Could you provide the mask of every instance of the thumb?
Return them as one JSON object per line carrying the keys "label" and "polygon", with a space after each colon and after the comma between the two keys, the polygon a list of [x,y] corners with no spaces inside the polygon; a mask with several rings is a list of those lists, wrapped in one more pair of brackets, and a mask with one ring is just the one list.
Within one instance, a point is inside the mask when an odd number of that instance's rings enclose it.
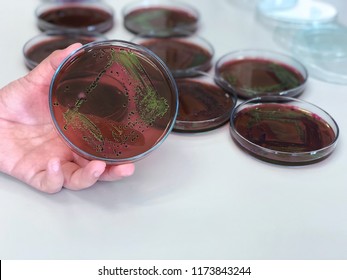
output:
{"label": "thumb", "polygon": [[66,48],[61,50],[57,50],[52,53],[37,66],[27,75],[27,79],[33,83],[42,85],[47,84],[47,86],[50,82],[52,77],[53,77],[54,73],[58,67],[67,56],[82,46],[83,45],[79,43],[75,43]]}
{"label": "thumb", "polygon": [[70,54],[82,46],[83,45],[79,43],[75,43],[66,48],[62,50],[58,50],[53,52],[48,58],[48,63],[49,63],[51,68],[55,71],[63,60]]}

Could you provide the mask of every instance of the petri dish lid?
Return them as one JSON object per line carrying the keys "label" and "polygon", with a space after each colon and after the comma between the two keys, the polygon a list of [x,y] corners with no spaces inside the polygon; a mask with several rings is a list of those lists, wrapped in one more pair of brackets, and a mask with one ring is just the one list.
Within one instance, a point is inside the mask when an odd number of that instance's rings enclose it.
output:
{"label": "petri dish lid", "polygon": [[337,9],[332,5],[328,3],[320,1],[312,0],[260,0],[257,5],[258,16],[267,23],[270,23],[274,25],[297,25],[297,27],[304,25],[308,25],[331,22],[336,19],[337,15]]}
{"label": "petri dish lid", "polygon": [[317,162],[329,156],[335,149],[339,135],[339,128],[336,122],[327,112],[313,104],[305,101],[289,97],[278,96],[274,97],[260,97],[248,100],[240,104],[233,110],[230,120],[230,132],[232,137],[239,146],[252,155],[262,160],[274,163],[288,165],[303,165]]}
{"label": "petri dish lid", "polygon": [[90,32],[86,33],[80,32],[75,32],[61,31],[57,30],[55,31],[47,31],[35,36],[26,42],[23,48],[23,54],[25,58],[25,64],[30,70],[37,66],[38,64],[54,51],[58,49],[62,49],[67,47],[72,44],[78,42],[84,44],[90,43],[90,42],[106,40],[106,37],[101,34],[97,33]]}
{"label": "petri dish lid", "polygon": [[198,11],[192,6],[183,2],[168,0],[139,0],[141,1],[136,1],[124,7],[122,12],[123,16],[124,25],[127,30],[135,34],[141,34],[159,31],[168,34],[175,34],[177,29],[184,30],[187,32],[195,32],[197,29],[200,16]]}
{"label": "petri dish lid", "polygon": [[[177,33],[177,36],[165,36],[161,33],[156,33],[142,34],[137,36],[132,39],[132,42],[139,44],[149,49],[159,56],[168,67],[175,78],[188,77],[199,75],[199,71],[208,71],[212,66],[212,61],[214,54],[214,48],[207,40],[195,34],[187,33],[181,31]],[[153,34],[158,34],[158,37],[157,37]]]}
{"label": "petri dish lid", "polygon": [[181,132],[197,132],[208,131],[219,127],[229,121],[231,110],[235,107],[237,100],[236,96],[231,92],[227,92],[223,89],[214,83],[213,78],[206,74],[202,74],[201,76],[193,78],[184,78],[176,79],[176,82],[179,94],[179,108],[178,113],[174,127],[174,131]]}
{"label": "petri dish lid", "polygon": [[306,65],[311,76],[324,81],[341,84],[347,84],[347,28],[337,24],[327,24],[323,25],[319,25],[296,31],[292,39],[292,43],[287,45],[292,53]]}
{"label": "petri dish lid", "polygon": [[136,161],[147,155],[158,147],[166,138],[172,130],[178,112],[178,94],[176,84],[168,68],[156,55],[144,47],[126,41],[112,40],[90,43],[81,47],[64,60],[55,73],[50,86],[49,99],[50,110],[54,125],[65,143],[76,153],[88,159],[95,159],[102,160],[109,164],[117,164]]}

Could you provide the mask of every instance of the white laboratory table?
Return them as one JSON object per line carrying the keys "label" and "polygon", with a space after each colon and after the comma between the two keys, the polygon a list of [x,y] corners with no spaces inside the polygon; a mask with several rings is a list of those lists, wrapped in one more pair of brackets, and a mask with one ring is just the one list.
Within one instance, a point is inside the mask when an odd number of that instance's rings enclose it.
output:
{"label": "white laboratory table", "polygon": [[[227,124],[210,132],[191,134],[171,133],[164,143],[146,158],[136,163],[136,171],[134,175],[118,182],[99,182],[91,188],[81,191],[70,191],[65,189],[54,195],[42,193],[7,175],[0,173],[0,259],[336,259],[347,259],[347,114],[347,86],[324,82],[310,77],[305,91],[300,98],[320,106],[334,117],[340,128],[340,138],[335,152],[328,158],[318,163],[305,166],[291,167],[272,164],[261,161],[245,153],[232,141]],[[286,52],[274,41],[272,29],[258,22],[251,5],[241,5],[253,1],[222,0],[212,1],[208,0],[192,1],[185,0],[199,10],[201,17],[199,34],[215,46],[215,61],[225,53],[235,50],[249,48],[259,48]],[[1,54],[0,87],[28,72],[24,64],[22,48],[26,41],[40,32],[37,28],[34,12],[40,0],[6,1],[0,9]],[[130,0],[105,0],[115,9],[116,23],[113,29],[106,34],[109,39],[129,40],[134,36],[124,29],[121,10]]]}

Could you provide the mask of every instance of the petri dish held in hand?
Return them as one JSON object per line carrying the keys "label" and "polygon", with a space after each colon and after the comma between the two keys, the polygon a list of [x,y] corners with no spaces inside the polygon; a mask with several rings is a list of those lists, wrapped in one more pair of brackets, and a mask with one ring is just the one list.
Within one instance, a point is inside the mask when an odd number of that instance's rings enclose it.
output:
{"label": "petri dish held in hand", "polygon": [[142,0],[140,1],[136,1],[126,6],[123,10],[124,25],[126,29],[135,34],[140,34],[159,31],[164,33],[167,35],[175,34],[177,30],[183,30],[187,32],[194,32],[198,29],[199,13],[195,8],[185,3],[182,3],[178,1],[160,0]]}
{"label": "petri dish held in hand", "polygon": [[74,43],[78,42],[84,44],[90,43],[90,42],[106,40],[107,38],[98,33],[90,33],[92,32],[85,33],[79,32],[57,31],[46,31],[32,38],[25,44],[23,48],[23,52],[25,59],[25,64],[30,70],[37,66],[37,65],[54,51],[59,49],[63,49]]}
{"label": "petri dish held in hand", "polygon": [[175,78],[196,76],[199,71],[208,71],[212,66],[212,60],[214,53],[214,48],[208,41],[201,37],[196,35],[184,36],[180,36],[185,33],[181,33],[177,36],[152,37],[153,33],[149,35],[140,35],[135,37],[132,41],[133,42],[144,46],[152,51],[161,58],[163,62],[167,65]]}
{"label": "petri dish held in hand", "polygon": [[49,99],[50,110],[55,127],[62,138],[73,151],[88,159],[97,159],[102,160],[109,164],[117,164],[139,160],[157,148],[166,138],[173,128],[178,110],[178,94],[176,84],[170,72],[164,63],[153,53],[141,46],[123,41],[112,40],[110,41],[94,42],[83,46],[68,57],[59,67],[54,75],[50,88]]}
{"label": "petri dish held in hand", "polygon": [[215,67],[215,77],[218,84],[223,87],[231,87],[238,96],[243,99],[247,99],[264,96],[286,96],[295,97],[299,95],[304,91],[308,77],[308,73],[304,65],[292,57],[280,53],[263,50],[242,50],[240,51],[232,52],[225,55],[218,60]]}
{"label": "petri dish held in hand", "polygon": [[110,30],[113,26],[114,22],[113,8],[100,1],[62,1],[53,3],[47,2],[40,5],[36,8],[37,25],[41,31],[54,30],[68,30],[90,32],[96,32],[103,33]]}
{"label": "petri dish held in hand", "polygon": [[193,78],[186,78],[176,79],[176,82],[179,94],[179,106],[178,115],[174,127],[174,131],[181,132],[199,132],[211,130],[219,127],[229,121],[231,110],[235,107],[237,100],[236,96],[232,92],[227,92],[223,89],[215,84],[212,78],[206,75]]}
{"label": "petri dish held in hand", "polygon": [[259,97],[243,102],[234,109],[231,116],[230,125],[231,135],[241,147],[251,154],[263,160],[275,163],[290,165],[302,165],[317,162],[329,156],[334,150],[337,143],[339,132],[338,126],[334,119],[326,112],[320,108],[310,103],[295,98],[278,96],[276,97]]}

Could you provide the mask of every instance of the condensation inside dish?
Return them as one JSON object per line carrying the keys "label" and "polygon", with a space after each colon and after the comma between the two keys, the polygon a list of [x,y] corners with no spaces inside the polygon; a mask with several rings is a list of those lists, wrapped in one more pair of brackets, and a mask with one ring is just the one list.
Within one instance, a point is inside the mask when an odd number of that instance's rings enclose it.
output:
{"label": "condensation inside dish", "polygon": [[62,67],[55,78],[52,89],[52,102],[51,106],[57,126],[66,139],[73,148],[77,148],[85,154],[107,159],[118,159],[134,157],[147,151],[157,144],[164,136],[172,123],[176,110],[175,94],[168,78],[158,65],[143,54],[123,47],[104,46],[97,46],[78,53],[66,63]]}

